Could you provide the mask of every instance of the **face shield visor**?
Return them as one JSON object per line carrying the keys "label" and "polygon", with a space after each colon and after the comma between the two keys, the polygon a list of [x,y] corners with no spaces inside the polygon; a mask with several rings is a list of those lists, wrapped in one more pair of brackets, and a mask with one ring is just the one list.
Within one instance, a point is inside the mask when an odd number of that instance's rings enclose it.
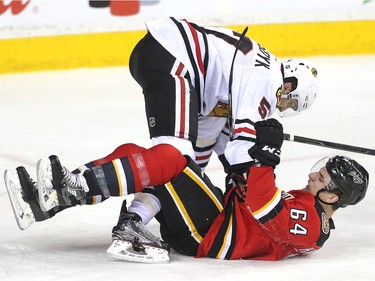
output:
{"label": "face shield visor", "polygon": [[[321,169],[326,167],[327,162],[332,158],[329,157],[324,157],[318,161],[314,164],[310,170],[310,173],[320,173],[320,171]],[[325,186],[323,190],[330,191],[337,188],[336,184],[331,179],[330,183]]]}

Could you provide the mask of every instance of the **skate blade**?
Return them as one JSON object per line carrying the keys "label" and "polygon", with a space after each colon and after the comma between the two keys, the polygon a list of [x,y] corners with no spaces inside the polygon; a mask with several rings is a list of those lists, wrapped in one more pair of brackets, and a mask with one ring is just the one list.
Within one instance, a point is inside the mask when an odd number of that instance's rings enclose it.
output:
{"label": "skate blade", "polygon": [[39,204],[43,212],[47,212],[60,204],[58,204],[57,192],[53,189],[52,180],[52,168],[49,159],[40,159],[37,163],[36,168],[37,172],[38,194]]}
{"label": "skate blade", "polygon": [[4,179],[7,191],[10,201],[15,218],[18,226],[21,230],[25,230],[31,226],[35,222],[35,218],[31,209],[30,205],[23,200],[22,195],[22,189],[18,175],[17,170],[6,170],[4,173]]}
{"label": "skate blade", "polygon": [[111,245],[107,250],[107,254],[113,258],[117,260],[121,260],[130,262],[145,263],[165,263],[169,262],[169,255],[168,251],[162,248],[154,247],[146,244],[142,244],[144,251],[135,251],[131,242],[120,240],[114,240]]}

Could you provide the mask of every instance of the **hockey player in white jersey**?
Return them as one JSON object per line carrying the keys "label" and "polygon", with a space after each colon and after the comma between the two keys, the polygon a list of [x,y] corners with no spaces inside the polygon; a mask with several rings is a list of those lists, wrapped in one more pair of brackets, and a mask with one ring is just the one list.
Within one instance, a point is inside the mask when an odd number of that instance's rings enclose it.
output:
{"label": "hockey player in white jersey", "polygon": [[[305,110],[313,104],[316,98],[318,89],[318,73],[314,64],[306,60],[294,59],[282,62],[269,51],[253,40],[227,28],[202,27],[185,20],[170,18],[146,22],[148,32],[135,48],[131,56],[129,67],[132,75],[143,89],[148,126],[153,144],[169,143],[196,161],[203,170],[215,150],[228,174],[242,174],[253,160],[250,156],[249,149],[258,150],[258,159],[263,154],[279,153],[279,151],[270,152],[254,145],[256,140],[255,122],[266,119],[278,110],[282,116],[288,112],[297,113]],[[146,192],[136,195],[128,211],[138,213],[145,224],[160,210],[160,205],[151,188]]]}

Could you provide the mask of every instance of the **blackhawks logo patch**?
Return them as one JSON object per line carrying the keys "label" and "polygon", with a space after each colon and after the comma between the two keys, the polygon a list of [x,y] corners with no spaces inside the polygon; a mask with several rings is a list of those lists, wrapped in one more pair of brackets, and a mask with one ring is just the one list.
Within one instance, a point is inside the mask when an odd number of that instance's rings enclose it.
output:
{"label": "blackhawks logo patch", "polygon": [[228,117],[229,113],[229,105],[225,103],[218,101],[218,102],[214,108],[208,115],[208,116],[215,117]]}

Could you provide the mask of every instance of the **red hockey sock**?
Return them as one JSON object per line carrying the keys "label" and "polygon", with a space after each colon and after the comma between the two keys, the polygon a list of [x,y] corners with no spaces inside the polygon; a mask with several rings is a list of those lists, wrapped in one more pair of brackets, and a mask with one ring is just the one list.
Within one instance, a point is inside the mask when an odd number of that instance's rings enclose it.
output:
{"label": "red hockey sock", "polygon": [[131,143],[128,143],[121,145],[114,150],[113,152],[106,156],[102,158],[92,161],[95,166],[102,165],[109,162],[114,160],[115,159],[124,157],[129,156],[136,153],[140,153],[147,150],[146,149],[146,148],[138,146],[138,145]]}
{"label": "red hockey sock", "polygon": [[134,179],[127,182],[127,191],[121,192],[124,194],[128,194],[141,191],[148,186],[162,185],[170,181],[178,175],[187,166],[187,160],[177,149],[170,145],[166,144],[160,144],[148,149],[129,143],[120,146],[107,156],[92,162],[95,166],[101,165],[106,175],[106,180],[110,189],[111,195],[117,195],[119,189],[120,183],[117,178],[113,178],[109,175],[114,175],[117,174],[111,171],[116,170],[114,163],[109,162],[121,161],[121,167],[127,176],[126,179]]}

